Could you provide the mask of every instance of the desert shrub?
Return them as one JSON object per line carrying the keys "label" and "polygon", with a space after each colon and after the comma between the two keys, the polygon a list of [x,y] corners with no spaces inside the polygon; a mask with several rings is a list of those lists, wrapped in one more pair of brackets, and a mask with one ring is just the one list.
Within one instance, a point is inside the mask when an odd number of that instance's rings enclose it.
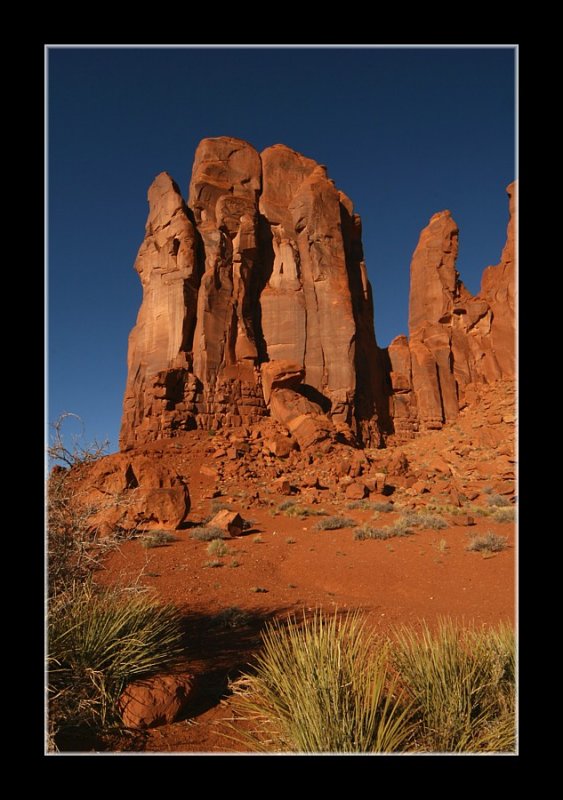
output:
{"label": "desert shrub", "polygon": [[283,512],[286,516],[293,517],[324,516],[327,512],[322,509],[313,509],[306,507],[300,505],[294,501],[289,500],[281,503],[278,507],[278,512]]}
{"label": "desert shrub", "polygon": [[207,553],[212,556],[221,557],[227,554],[228,548],[222,540],[218,539],[214,539],[208,544],[207,549]]}
{"label": "desert shrub", "polygon": [[262,635],[264,648],[256,658],[255,672],[243,676],[233,685],[235,713],[255,725],[243,733],[235,728],[235,738],[244,739],[253,750],[315,753],[338,752],[392,752],[404,749],[411,733],[408,712],[396,690],[396,680],[390,676],[386,664],[387,653],[384,647],[376,647],[359,616],[353,613],[339,619],[337,614],[325,617],[319,610],[313,617],[300,623],[294,618],[285,626],[278,622],[270,623]]}
{"label": "desert shrub", "polygon": [[229,538],[227,533],[218,528],[211,526],[197,526],[192,529],[189,535],[191,539],[202,541],[211,541],[225,538]]}
{"label": "desert shrub", "polygon": [[181,652],[182,630],[178,613],[173,607],[160,605],[145,595],[128,596],[116,591],[97,592],[87,583],[52,601],[48,623],[48,661],[49,727],[55,743],[58,734],[69,729],[100,728],[106,724],[118,722],[116,701],[128,682],[154,674],[171,665]]}
{"label": "desert shrub", "polygon": [[405,513],[404,520],[408,526],[417,527],[425,529],[439,530],[447,528],[448,526],[447,522],[440,516],[423,511]]}
{"label": "desert shrub", "polygon": [[[346,509],[351,510],[369,510],[380,511],[382,506],[385,506],[386,511],[390,510],[394,510],[393,505],[389,503],[382,503],[378,501],[377,502],[366,499],[351,501],[346,504]],[[391,505],[390,509],[386,508]]]}
{"label": "desert shrub", "polygon": [[346,517],[335,515],[337,516],[330,516],[320,520],[316,523],[315,528],[317,530],[332,530],[350,527],[354,527],[358,524],[353,520]]}
{"label": "desert shrub", "polygon": [[224,566],[223,562],[217,559],[213,559],[204,563],[204,567],[209,568],[219,568]]}
{"label": "desert shrub", "polygon": [[229,504],[217,498],[211,500],[210,509],[213,515],[217,514],[220,510],[230,510]]}
{"label": "desert shrub", "polygon": [[515,508],[511,507],[502,507],[504,508],[499,508],[493,513],[492,518],[495,522],[503,523],[512,522],[515,520]]}
{"label": "desert shrub", "polygon": [[515,739],[514,698],[515,692],[515,659],[514,636],[512,629],[506,624],[493,631],[462,628],[451,620],[440,620],[436,632],[431,631],[425,622],[419,634],[406,627],[396,630],[392,650],[392,659],[405,689],[412,700],[419,724],[417,735],[418,749],[434,752],[510,751],[514,749]]}
{"label": "desert shrub", "polygon": [[392,502],[373,502],[372,506],[373,510],[380,512],[387,513],[397,510]]}
{"label": "desert shrub", "polygon": [[509,499],[501,495],[497,494],[491,494],[487,496],[486,501],[489,506],[500,507],[508,507],[512,505]]}
{"label": "desert shrub", "polygon": [[251,618],[249,614],[243,610],[237,607],[228,607],[217,613],[215,617],[215,623],[219,628],[230,629],[234,629],[248,625]]}
{"label": "desert shrub", "polygon": [[164,530],[154,530],[142,536],[141,541],[142,546],[148,549],[166,546],[178,540],[178,537]]}
{"label": "desert shrub", "polygon": [[[109,448],[109,440],[87,442],[85,439],[84,424],[80,416],[71,412],[64,412],[57,420],[50,425],[50,439],[47,452],[51,463],[63,463],[70,467],[92,463],[107,453]],[[70,435],[70,441],[64,436],[63,427],[68,420],[73,420],[79,423],[81,432]]]}
{"label": "desert shrub", "polygon": [[[94,515],[119,506],[125,507],[132,500],[121,493],[109,494],[96,503],[86,502],[76,484],[76,478],[82,465],[77,461],[73,468],[65,469],[58,467],[52,470],[47,481],[47,566],[49,598],[72,588],[74,584],[85,582],[98,567],[102,556],[117,546],[122,539],[135,537],[136,531],[122,529],[116,525],[101,536],[99,526],[93,522]],[[91,463],[93,456],[86,459],[84,463]]]}
{"label": "desert shrub", "polygon": [[400,538],[414,534],[405,519],[400,519],[392,525],[381,528],[376,528],[366,525],[354,532],[354,538],[361,541],[370,539],[385,540],[392,538]]}
{"label": "desert shrub", "polygon": [[491,553],[503,551],[508,548],[508,537],[500,536],[490,531],[485,536],[473,536],[466,549],[470,551]]}

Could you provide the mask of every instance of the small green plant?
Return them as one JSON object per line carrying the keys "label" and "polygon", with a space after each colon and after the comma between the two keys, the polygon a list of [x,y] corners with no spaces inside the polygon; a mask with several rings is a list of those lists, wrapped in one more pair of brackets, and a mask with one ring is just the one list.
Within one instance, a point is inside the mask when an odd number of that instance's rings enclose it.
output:
{"label": "small green plant", "polygon": [[143,547],[148,549],[167,546],[173,542],[178,541],[178,538],[169,532],[161,530],[156,530],[144,535],[141,539],[141,543]]}
{"label": "small green plant", "polygon": [[218,528],[210,526],[199,526],[192,529],[189,535],[191,539],[202,541],[211,541],[225,538],[229,538],[225,532]]}
{"label": "small green plant", "polygon": [[330,516],[320,520],[314,526],[316,530],[333,530],[350,527],[354,527],[358,524],[354,520],[346,517],[336,515],[334,516]]}
{"label": "small green plant", "polygon": [[223,541],[219,539],[215,539],[209,543],[207,549],[207,554],[218,557],[222,557],[226,555],[228,551],[227,547]]}
{"label": "small green plant", "polygon": [[236,568],[240,566],[240,562],[236,559],[233,558],[230,563],[229,566],[232,568]]}
{"label": "small green plant", "polygon": [[471,539],[466,549],[470,551],[490,553],[495,553],[507,549],[508,545],[508,537],[500,536],[490,531],[485,536],[476,536]]}

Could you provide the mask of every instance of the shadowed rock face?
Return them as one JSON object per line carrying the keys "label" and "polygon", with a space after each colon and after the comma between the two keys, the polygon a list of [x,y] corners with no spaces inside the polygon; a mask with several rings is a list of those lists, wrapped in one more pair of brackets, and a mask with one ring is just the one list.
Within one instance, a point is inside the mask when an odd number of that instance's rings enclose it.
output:
{"label": "shadowed rock face", "polygon": [[499,264],[484,271],[480,295],[473,297],[463,284],[455,267],[457,255],[458,229],[448,210],[434,215],[422,233],[412,259],[409,316],[409,339],[398,337],[388,347],[392,391],[391,408],[395,430],[399,438],[410,438],[416,431],[440,428],[446,422],[453,420],[466,402],[466,391],[472,383],[487,383],[504,378],[513,378],[515,373],[515,258],[514,251],[515,207],[515,183],[508,187],[510,218],[507,231],[507,240]]}
{"label": "shadowed rock face", "polygon": [[[372,298],[361,247],[361,225],[350,201],[327,176],[326,168],[280,144],[266,149],[260,156],[248,142],[227,137],[204,139],[196,150],[187,206],[172,178],[163,172],[149,188],[149,213],[144,241],[134,264],[143,284],[143,303],[129,341],[128,372],[120,441],[122,450],[193,427],[210,429],[251,424],[269,413],[289,428],[302,447],[338,439],[376,446],[390,426],[384,372],[374,335]],[[271,381],[264,396],[262,383],[264,365],[279,379]],[[288,363],[293,369],[291,381],[281,378]]]}

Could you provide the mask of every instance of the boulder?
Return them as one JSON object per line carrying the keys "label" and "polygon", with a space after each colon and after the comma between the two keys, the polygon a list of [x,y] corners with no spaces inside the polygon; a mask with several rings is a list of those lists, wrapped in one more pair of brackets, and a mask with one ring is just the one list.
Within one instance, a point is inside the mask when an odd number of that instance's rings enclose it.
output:
{"label": "boulder", "polygon": [[368,492],[365,484],[359,481],[355,481],[346,488],[345,494],[347,499],[354,500],[359,500],[363,499],[367,496]]}
{"label": "boulder", "polygon": [[236,512],[230,511],[227,509],[222,509],[213,517],[209,523],[209,527],[214,527],[226,532],[232,537],[240,536],[244,528],[244,522],[241,516]]}
{"label": "boulder", "polygon": [[127,686],[118,701],[118,707],[124,726],[131,729],[141,730],[161,725],[173,723],[193,699],[194,693],[194,675],[169,675],[167,676],[157,676],[133,682]]}

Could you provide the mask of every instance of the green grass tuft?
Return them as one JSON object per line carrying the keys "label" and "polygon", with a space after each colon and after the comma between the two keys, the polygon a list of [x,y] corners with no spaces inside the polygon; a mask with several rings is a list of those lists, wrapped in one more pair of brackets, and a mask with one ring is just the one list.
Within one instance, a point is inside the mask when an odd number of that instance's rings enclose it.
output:
{"label": "green grass tuft", "polygon": [[515,656],[514,635],[510,626],[502,625],[497,630],[477,630],[473,628],[462,628],[452,621],[441,619],[435,632],[424,622],[420,634],[404,627],[396,631],[392,648],[394,665],[401,677],[401,682],[412,700],[418,721],[417,739],[420,749],[433,752],[511,751],[515,745],[514,699],[515,695]]}
{"label": "green grass tuft", "polygon": [[411,733],[408,712],[397,689],[397,683],[386,668],[386,648],[377,647],[357,614],[324,616],[319,610],[311,619],[305,619],[299,624],[294,617],[286,627],[280,621],[269,624],[262,635],[264,648],[256,658],[256,670],[243,676],[233,685],[235,713],[250,722],[250,728],[245,725],[246,734],[234,727],[235,738],[244,740],[253,750],[313,753],[346,752],[394,752],[404,749]]}
{"label": "green grass tuft", "polygon": [[154,674],[171,666],[182,652],[182,633],[180,615],[172,606],[160,605],[146,595],[126,595],[115,590],[96,592],[87,584],[75,588],[73,593],[62,594],[51,606],[48,625],[48,669],[50,728],[56,742],[57,735],[66,730],[86,727],[96,729],[102,728],[106,723],[119,724],[116,701],[127,684],[134,680]]}

